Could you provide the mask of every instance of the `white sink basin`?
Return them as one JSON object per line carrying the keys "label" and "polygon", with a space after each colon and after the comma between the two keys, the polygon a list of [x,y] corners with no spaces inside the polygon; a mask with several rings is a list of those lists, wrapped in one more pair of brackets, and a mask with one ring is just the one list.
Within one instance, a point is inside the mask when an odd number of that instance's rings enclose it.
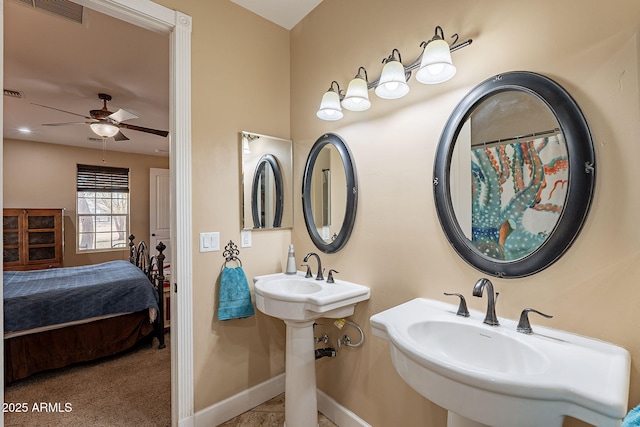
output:
{"label": "white sink basin", "polygon": [[619,426],[627,411],[630,371],[630,356],[627,350],[611,344],[562,331],[535,325],[533,336],[516,332],[516,322],[508,319],[500,319],[501,326],[494,327],[483,324],[484,313],[471,310],[469,318],[456,316],[457,306],[428,299],[416,299],[371,316],[372,334],[390,341],[392,363],[402,378],[419,393],[452,413],[478,423],[497,427],[530,426],[561,427],[564,416],[570,416],[598,426]]}
{"label": "white sink basin", "polygon": [[322,291],[323,287],[317,283],[306,280],[292,280],[284,278],[277,278],[272,280],[270,279],[263,281],[260,285],[262,294],[270,296],[282,294],[285,298],[295,297],[302,294],[302,295],[316,293]]}
{"label": "white sink basin", "polygon": [[518,375],[532,375],[540,373],[548,369],[549,358],[532,346],[507,334],[497,333],[493,330],[487,331],[481,326],[471,325],[458,322],[440,321],[425,321],[409,325],[408,332],[409,337],[416,342],[429,357],[444,361],[460,369],[471,371],[485,372],[489,375],[495,374]]}
{"label": "white sink basin", "polygon": [[305,321],[314,320],[321,317],[334,318],[346,317],[352,315],[356,303],[369,299],[370,292],[368,287],[357,284],[336,279],[335,284],[304,277],[304,273],[299,272],[295,275],[287,275],[280,273],[254,277],[254,283],[256,307],[265,314],[285,320],[296,321]]}

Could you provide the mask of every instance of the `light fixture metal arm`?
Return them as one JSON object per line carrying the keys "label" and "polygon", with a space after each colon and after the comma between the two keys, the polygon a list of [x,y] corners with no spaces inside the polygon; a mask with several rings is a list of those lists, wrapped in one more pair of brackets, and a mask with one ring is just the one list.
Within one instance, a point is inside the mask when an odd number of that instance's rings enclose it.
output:
{"label": "light fixture metal arm", "polygon": [[358,69],[356,76],[356,78],[360,77],[361,78],[360,70],[363,70],[364,72],[365,77],[365,81],[368,82],[368,74],[366,68],[362,66],[361,65]]}
{"label": "light fixture metal arm", "polygon": [[[340,98],[341,99],[345,96],[343,95],[340,87],[338,82],[335,80],[334,79],[331,83],[329,90],[332,91],[336,92]],[[337,90],[333,87],[334,85],[334,83],[337,88]]]}

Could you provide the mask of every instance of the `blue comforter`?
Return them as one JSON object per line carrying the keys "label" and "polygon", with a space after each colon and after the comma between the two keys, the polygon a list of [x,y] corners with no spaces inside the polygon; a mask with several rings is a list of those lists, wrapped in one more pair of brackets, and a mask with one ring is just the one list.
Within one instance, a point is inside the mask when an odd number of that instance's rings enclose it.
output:
{"label": "blue comforter", "polygon": [[156,291],[143,272],[137,267],[127,261],[113,261],[95,265],[30,271],[4,271],[4,332],[11,332],[81,320],[99,316],[140,311],[149,308],[158,309],[158,297]]}

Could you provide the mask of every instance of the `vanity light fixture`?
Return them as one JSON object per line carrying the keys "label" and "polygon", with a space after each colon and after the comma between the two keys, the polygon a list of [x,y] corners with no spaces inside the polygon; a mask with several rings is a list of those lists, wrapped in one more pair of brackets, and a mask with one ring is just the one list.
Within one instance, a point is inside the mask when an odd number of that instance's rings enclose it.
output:
{"label": "vanity light fixture", "polygon": [[113,137],[120,131],[118,127],[110,123],[106,122],[99,122],[95,123],[91,123],[90,126],[93,132],[103,138]]}
{"label": "vanity light fixture", "polygon": [[[323,96],[320,107],[317,113],[317,115],[320,119],[328,121],[333,121],[341,119],[343,115],[340,102],[340,89],[339,85],[336,81],[332,81],[331,85],[327,92]],[[337,93],[334,89],[334,83],[337,87]]]}
{"label": "vanity light fixture", "polygon": [[[371,103],[368,97],[368,78],[366,69],[363,67],[359,67],[357,74],[351,81],[348,86],[346,94],[342,102],[342,106],[346,109],[352,111],[364,111],[370,108]],[[364,79],[360,73],[361,69],[364,73]]]}
{"label": "vanity light fixture", "polygon": [[[435,84],[444,82],[452,78],[456,72],[456,67],[452,64],[451,52],[448,44],[444,39],[444,34],[441,26],[436,26],[434,38],[427,42],[423,41],[420,46],[424,48],[420,67],[416,74],[416,80],[425,84]],[[454,45],[458,37],[456,33],[454,42]]]}
{"label": "vanity light fixture", "polygon": [[[407,77],[404,66],[402,65],[400,51],[394,48],[390,56],[382,61],[385,65],[378,83],[375,89],[375,92],[378,97],[386,99],[396,99],[404,96],[408,93],[410,89],[407,83]],[[395,55],[396,51],[398,58],[396,59]]]}
{"label": "vanity light fixture", "polygon": [[250,154],[251,152],[249,145],[249,141],[247,137],[243,135],[242,140],[243,155],[244,154]]}
{"label": "vanity light fixture", "polygon": [[242,135],[242,142],[243,154],[251,154],[250,143],[260,138],[260,135],[250,134],[243,132]]}
{"label": "vanity light fixture", "polygon": [[[338,82],[333,80],[329,89],[324,95],[317,116],[323,120],[335,121],[343,117],[341,106],[348,110],[355,111],[364,111],[370,108],[371,103],[368,97],[368,90],[373,88],[378,97],[386,99],[396,99],[406,95],[410,91],[408,81],[413,70],[417,69],[416,78],[419,82],[426,84],[435,84],[444,82],[452,78],[456,72],[456,67],[452,64],[451,53],[472,43],[472,38],[458,44],[458,33],[452,36],[453,41],[450,45],[445,41],[444,32],[440,26],[436,26],[434,36],[428,42],[424,41],[419,45],[424,50],[413,62],[406,66],[403,66],[399,50],[394,48],[390,56],[381,61],[385,64],[379,78],[369,81],[365,67],[360,67],[356,76],[351,81],[348,86],[346,95],[341,94]],[[363,70],[366,77],[362,78],[361,70]],[[334,90],[334,84],[338,88]]]}

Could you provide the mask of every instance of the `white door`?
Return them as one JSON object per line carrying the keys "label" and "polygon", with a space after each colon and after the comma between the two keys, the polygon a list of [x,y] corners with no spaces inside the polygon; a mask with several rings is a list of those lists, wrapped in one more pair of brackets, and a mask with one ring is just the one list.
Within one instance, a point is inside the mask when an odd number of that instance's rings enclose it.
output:
{"label": "white door", "polygon": [[150,236],[149,240],[151,253],[156,253],[155,248],[160,241],[168,248],[164,251],[165,257],[165,264],[170,264],[171,260],[170,227],[170,180],[169,169],[150,168]]}

